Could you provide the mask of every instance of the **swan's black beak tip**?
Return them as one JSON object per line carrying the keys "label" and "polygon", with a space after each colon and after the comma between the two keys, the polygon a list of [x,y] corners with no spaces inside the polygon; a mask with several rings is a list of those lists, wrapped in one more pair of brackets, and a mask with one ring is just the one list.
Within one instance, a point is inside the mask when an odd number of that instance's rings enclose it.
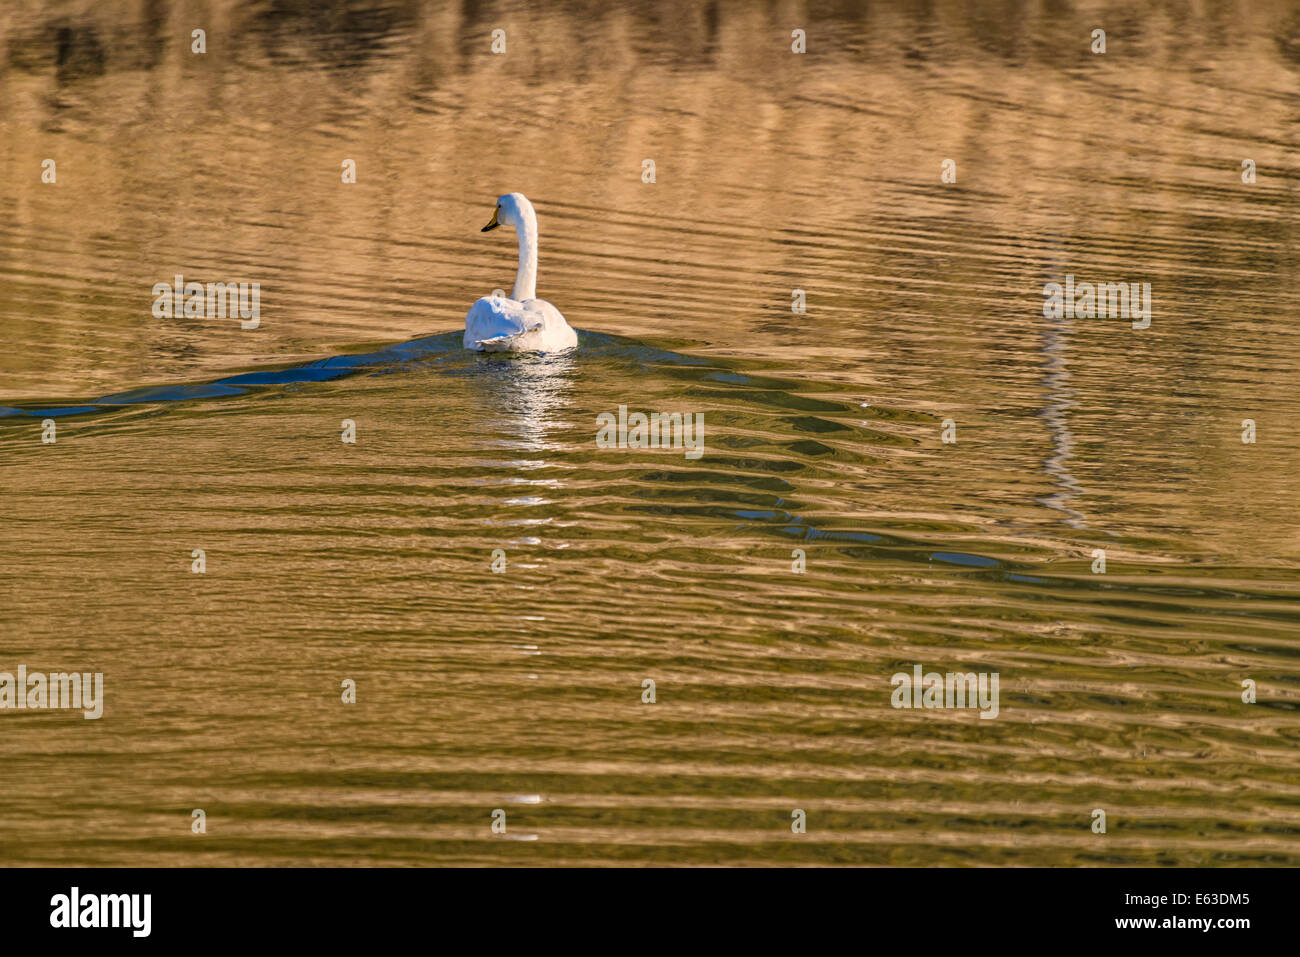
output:
{"label": "swan's black beak tip", "polygon": [[500,224],[494,221],[483,227],[480,231],[485,232],[490,231],[498,227]]}

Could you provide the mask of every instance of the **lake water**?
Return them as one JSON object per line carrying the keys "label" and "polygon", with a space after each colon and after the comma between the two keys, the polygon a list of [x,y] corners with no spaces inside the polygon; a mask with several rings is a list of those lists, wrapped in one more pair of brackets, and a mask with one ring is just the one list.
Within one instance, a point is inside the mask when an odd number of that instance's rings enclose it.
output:
{"label": "lake water", "polygon": [[[366,864],[1300,865],[1300,432],[1300,297],[1296,228],[1300,16],[1287,3],[1163,5],[1129,11],[1098,3],[775,6],[739,2],[588,4],[107,0],[92,5],[12,1],[0,17],[0,670],[103,672],[104,712],[0,710],[0,861],[10,864],[199,865]],[[541,220],[539,291],[581,332],[574,354],[485,357],[460,347],[466,308],[514,279],[514,234],[481,231],[500,192],[529,195]],[[258,282],[261,320],[154,317],[152,287],[181,274],[191,282]],[[601,447],[596,417],[619,410],[702,414],[704,451]],[[1044,285],[1082,281],[1151,284],[1151,321],[1044,314]],[[893,674],[998,673],[999,710],[892,707]]]}

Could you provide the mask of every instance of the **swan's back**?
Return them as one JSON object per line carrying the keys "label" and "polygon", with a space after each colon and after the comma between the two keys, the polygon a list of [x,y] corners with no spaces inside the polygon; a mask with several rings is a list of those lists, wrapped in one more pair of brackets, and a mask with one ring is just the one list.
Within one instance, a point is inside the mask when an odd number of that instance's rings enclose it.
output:
{"label": "swan's back", "polygon": [[478,348],[481,342],[517,337],[543,324],[543,316],[531,313],[521,303],[502,297],[482,297],[473,304],[466,317],[465,345],[469,348]]}
{"label": "swan's back", "polygon": [[522,303],[501,297],[483,297],[476,301],[466,315],[465,348],[486,351],[556,351],[574,346],[577,342],[576,332],[569,326],[558,309],[545,300],[533,299]]}

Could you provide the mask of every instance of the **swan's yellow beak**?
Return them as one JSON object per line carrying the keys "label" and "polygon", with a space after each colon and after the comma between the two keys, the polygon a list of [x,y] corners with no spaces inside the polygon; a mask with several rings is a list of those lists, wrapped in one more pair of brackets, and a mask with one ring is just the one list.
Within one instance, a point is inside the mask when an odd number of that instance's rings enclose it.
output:
{"label": "swan's yellow beak", "polygon": [[500,207],[498,206],[494,211],[493,215],[490,222],[486,226],[481,229],[481,232],[486,232],[496,228],[501,224],[498,221],[498,216]]}

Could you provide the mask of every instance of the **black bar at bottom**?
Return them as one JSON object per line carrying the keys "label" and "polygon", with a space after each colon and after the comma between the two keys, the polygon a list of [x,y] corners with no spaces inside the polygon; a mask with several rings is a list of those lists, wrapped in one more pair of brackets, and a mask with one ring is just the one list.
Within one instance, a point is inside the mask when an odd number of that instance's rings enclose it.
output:
{"label": "black bar at bottom", "polygon": [[456,950],[476,945],[589,943],[614,949],[718,941],[731,948],[749,941],[768,949],[785,941],[807,947],[848,936],[864,945],[929,940],[942,947],[989,945],[1001,935],[1034,935],[1021,940],[1050,944],[1095,940],[1184,946],[1193,940],[1228,948],[1290,938],[1289,872],[1269,869],[482,869],[36,869],[0,869],[0,921],[6,946],[21,942],[132,945],[241,942],[338,945],[407,939],[456,942]]}

